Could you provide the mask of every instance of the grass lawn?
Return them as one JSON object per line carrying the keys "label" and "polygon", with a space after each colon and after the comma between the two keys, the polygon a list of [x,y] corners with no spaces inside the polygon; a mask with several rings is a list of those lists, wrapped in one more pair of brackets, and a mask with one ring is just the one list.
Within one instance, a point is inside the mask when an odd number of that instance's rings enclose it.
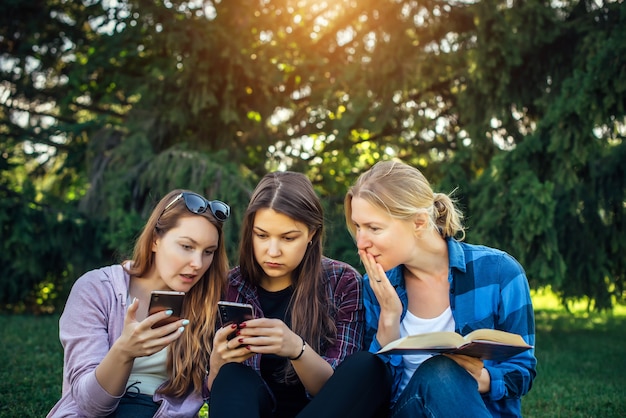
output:
{"label": "grass lawn", "polygon": [[[553,296],[548,294],[533,294],[533,300],[536,308],[538,374],[531,392],[523,399],[522,410],[525,417],[611,418],[626,417],[626,307],[617,307],[612,314],[586,314],[577,306],[572,307],[575,314],[568,314],[558,306]],[[60,396],[62,375],[62,351],[58,338],[58,316],[0,315],[0,356],[3,362],[0,372],[0,417],[44,417]]]}
{"label": "grass lawn", "polygon": [[522,402],[522,411],[525,417],[611,418],[626,417],[626,307],[618,306],[611,314],[585,314],[582,305],[569,307],[575,314],[568,314],[558,306],[552,295],[545,295],[534,293],[533,300],[536,313],[536,355],[538,359],[537,376],[532,389]]}
{"label": "grass lawn", "polygon": [[60,396],[61,389],[63,356],[62,349],[58,337],[58,316],[43,316],[1,315],[0,320],[0,357],[2,363],[0,367],[0,417],[44,417]]}

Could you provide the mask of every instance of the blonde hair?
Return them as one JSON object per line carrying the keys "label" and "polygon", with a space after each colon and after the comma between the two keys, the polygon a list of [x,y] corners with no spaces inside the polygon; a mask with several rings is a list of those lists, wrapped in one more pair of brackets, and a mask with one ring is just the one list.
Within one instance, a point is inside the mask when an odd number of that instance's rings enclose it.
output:
{"label": "blonde hair", "polygon": [[419,213],[427,213],[432,227],[438,230],[443,238],[454,237],[460,233],[458,240],[463,240],[465,236],[465,229],[462,223],[463,215],[450,195],[433,192],[429,182],[419,170],[403,162],[397,161],[381,161],[359,176],[356,182],[348,191],[344,200],[344,207],[347,226],[352,236],[356,235],[356,228],[352,221],[352,198],[357,197],[362,198],[372,205],[386,211],[391,217],[407,220]]}
{"label": "blonde hair", "polygon": [[187,190],[173,190],[163,197],[154,209],[135,245],[132,261],[124,264],[131,277],[142,277],[149,272],[154,263],[154,253],[151,248],[154,240],[176,227],[180,219],[184,217],[201,216],[208,220],[218,230],[218,246],[211,264],[201,279],[186,294],[182,312],[182,316],[190,321],[182,335],[168,347],[167,362],[168,379],[160,393],[181,397],[187,394],[191,390],[201,394],[208,367],[217,317],[217,302],[226,288],[227,274],[229,268],[225,247],[222,223],[215,218],[210,210],[200,214],[193,213],[188,210],[183,199],[175,200],[178,195]]}

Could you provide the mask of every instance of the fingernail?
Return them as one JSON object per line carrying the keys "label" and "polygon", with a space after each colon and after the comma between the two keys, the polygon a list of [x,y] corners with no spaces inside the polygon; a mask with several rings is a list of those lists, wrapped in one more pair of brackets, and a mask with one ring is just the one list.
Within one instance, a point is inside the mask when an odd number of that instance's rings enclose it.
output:
{"label": "fingernail", "polygon": [[248,345],[247,344],[246,349],[250,350],[250,345]]}
{"label": "fingernail", "polygon": [[237,331],[235,335],[239,336],[241,334],[240,331]]}
{"label": "fingernail", "polygon": [[235,323],[234,322],[231,326],[232,329],[236,329],[237,328],[237,324]]}
{"label": "fingernail", "polygon": [[246,327],[246,323],[244,321],[243,323],[239,324],[239,328],[244,328]]}
{"label": "fingernail", "polygon": [[165,312],[168,316],[173,314],[173,310],[166,310]]}
{"label": "fingernail", "polygon": [[243,338],[239,338],[238,341],[239,343],[243,343]]}
{"label": "fingernail", "polygon": [[136,299],[138,298],[134,297],[131,303],[132,304],[133,304],[138,300]]}
{"label": "fingernail", "polygon": [[182,333],[184,331],[185,327],[182,327],[182,326],[178,328],[178,331]]}
{"label": "fingernail", "polygon": [[182,325],[185,326],[189,324],[190,322],[189,320],[185,319],[184,321],[183,319]]}

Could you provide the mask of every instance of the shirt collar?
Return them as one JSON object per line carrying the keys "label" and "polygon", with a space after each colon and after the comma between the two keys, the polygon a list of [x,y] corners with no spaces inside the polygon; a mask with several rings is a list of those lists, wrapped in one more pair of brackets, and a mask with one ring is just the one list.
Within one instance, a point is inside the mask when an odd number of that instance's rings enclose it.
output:
{"label": "shirt collar", "polygon": [[462,244],[458,241],[450,237],[446,238],[448,249],[449,265],[450,269],[455,268],[464,273],[466,272],[465,254],[463,250]]}
{"label": "shirt collar", "polygon": [[[465,254],[463,250],[462,244],[458,241],[450,237],[449,236],[446,240],[448,248],[449,266],[450,269],[455,268],[464,273],[466,272]],[[394,286],[400,285],[403,280],[403,265],[399,265],[387,271],[386,273],[390,283]]]}

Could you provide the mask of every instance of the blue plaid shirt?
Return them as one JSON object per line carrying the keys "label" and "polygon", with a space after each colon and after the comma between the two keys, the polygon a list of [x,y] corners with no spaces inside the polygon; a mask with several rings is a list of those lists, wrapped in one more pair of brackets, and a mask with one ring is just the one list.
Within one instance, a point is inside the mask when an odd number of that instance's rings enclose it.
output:
{"label": "blue plaid shirt", "polygon": [[[535,342],[534,314],[527,280],[523,268],[513,257],[502,251],[488,247],[468,244],[447,238],[449,258],[450,305],[455,322],[455,331],[463,336],[477,329],[486,328],[502,330],[521,335],[527,343],[534,346]],[[490,393],[483,394],[483,400],[494,417],[521,416],[521,397],[529,391],[536,373],[536,358],[532,349],[501,362],[485,360],[484,364],[491,377]],[[369,277],[364,275],[364,303],[366,311],[366,327],[365,344],[373,354],[382,348],[376,338],[380,310],[380,306],[369,284]],[[406,314],[408,301],[403,274],[403,266],[397,266],[386,273],[393,287],[394,286],[403,305],[402,319]],[[400,395],[399,386],[402,378],[403,368],[402,355],[379,355],[390,367],[394,379],[393,396],[394,404]]]}
{"label": "blue plaid shirt", "polygon": [[[337,333],[334,344],[327,347],[324,351],[318,354],[328,362],[334,369],[349,355],[363,348],[364,321],[363,293],[362,278],[359,272],[348,264],[324,257],[322,261],[322,281],[327,293],[329,304],[329,310],[334,318],[337,329]],[[226,300],[253,304],[256,317],[264,317],[256,288],[243,280],[239,266],[230,271]],[[261,354],[257,354],[243,363],[252,367],[260,373]]]}

